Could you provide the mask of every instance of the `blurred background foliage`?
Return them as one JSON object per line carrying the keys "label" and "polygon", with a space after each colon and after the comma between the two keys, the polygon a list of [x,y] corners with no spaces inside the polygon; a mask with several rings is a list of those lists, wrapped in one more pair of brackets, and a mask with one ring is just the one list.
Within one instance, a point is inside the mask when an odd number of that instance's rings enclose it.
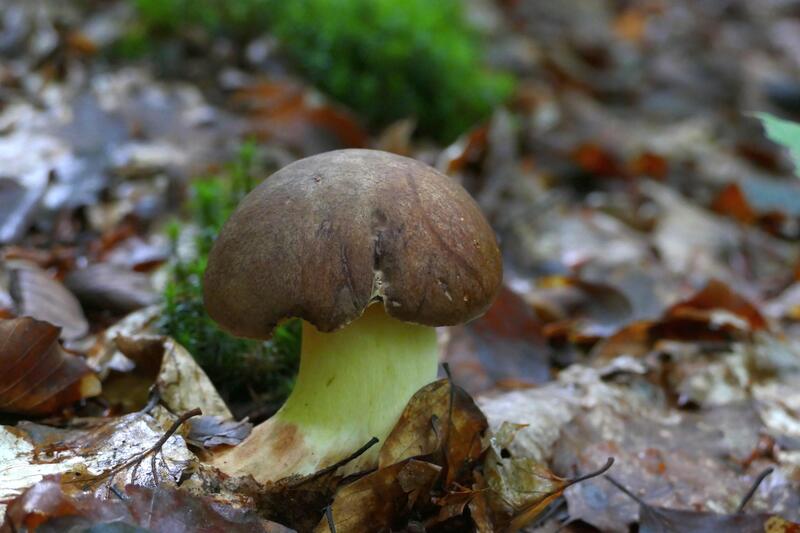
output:
{"label": "blurred background foliage", "polygon": [[277,39],[281,50],[296,71],[335,100],[353,109],[372,127],[383,127],[396,120],[410,117],[416,120],[418,133],[442,142],[449,142],[484,118],[511,94],[515,83],[509,74],[490,71],[482,60],[481,35],[466,21],[461,0],[292,0],[134,0],[139,19],[117,47],[124,54],[143,54],[153,51],[159,40],[197,31],[243,40],[268,31]]}

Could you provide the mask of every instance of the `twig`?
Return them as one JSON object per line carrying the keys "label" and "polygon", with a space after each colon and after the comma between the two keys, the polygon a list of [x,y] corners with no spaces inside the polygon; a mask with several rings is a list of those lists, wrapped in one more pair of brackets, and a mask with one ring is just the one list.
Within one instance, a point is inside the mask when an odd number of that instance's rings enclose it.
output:
{"label": "twig", "polygon": [[[181,425],[191,418],[202,414],[201,409],[196,408],[181,415],[155,444],[144,452],[117,466],[98,477],[109,476],[109,484],[110,486],[114,476],[121,471],[134,465],[133,475],[135,478],[135,473],[144,458],[159,451],[170,437],[176,432]],[[154,481],[158,484],[156,469],[153,470]]]}
{"label": "twig", "polygon": [[142,408],[140,412],[146,414],[150,414],[153,409],[161,402],[161,395],[160,390],[157,385],[152,385],[148,391],[148,400],[145,406]]}
{"label": "twig", "polygon": [[570,480],[565,484],[564,489],[565,489],[575,484],[601,475],[608,471],[614,463],[615,461],[614,457],[609,457],[605,465],[599,469],[595,471],[589,473]]}
{"label": "twig", "polygon": [[109,485],[109,490],[119,499],[124,501],[125,497],[120,492],[117,488],[112,485],[110,487]]}
{"label": "twig", "polygon": [[369,441],[355,452],[349,456],[332,465],[328,466],[310,476],[309,478],[301,478],[300,481],[305,482],[312,479],[316,479],[336,470],[342,466],[343,466],[355,459],[364,453],[370,448],[379,442],[378,437],[372,437]]}
{"label": "twig", "polygon": [[444,440],[439,442],[443,443],[441,448],[445,461],[449,466],[449,459],[448,455],[451,430],[453,427],[453,415],[455,396],[455,387],[450,369],[449,362],[443,362],[442,366],[449,382],[449,394],[448,417],[446,430],[444,434]]}
{"label": "twig", "polygon": [[604,478],[605,479],[629,497],[641,505],[646,507],[650,506],[640,498],[631,492],[624,486],[609,475],[605,475]]}
{"label": "twig", "polygon": [[774,471],[774,467],[768,467],[758,475],[750,488],[741,501],[736,511],[737,514],[742,512],[744,508],[751,499],[762,482],[768,476]]}
{"label": "twig", "polygon": [[329,529],[330,533],[336,533],[336,528],[333,515],[332,506],[328,505],[325,509],[325,515]]}

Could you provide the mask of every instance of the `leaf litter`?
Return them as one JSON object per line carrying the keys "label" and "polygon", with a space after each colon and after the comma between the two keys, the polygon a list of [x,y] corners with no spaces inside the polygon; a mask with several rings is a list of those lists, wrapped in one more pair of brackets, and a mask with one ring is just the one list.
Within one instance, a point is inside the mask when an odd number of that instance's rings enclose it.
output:
{"label": "leaf litter", "polygon": [[[24,353],[33,371],[0,376],[0,390],[24,379],[0,425],[0,502],[8,507],[5,529],[22,524],[52,531],[121,522],[144,531],[196,530],[202,522],[215,530],[281,531],[265,517],[305,530],[501,531],[506,529],[547,530],[713,530],[797,531],[800,468],[800,251],[800,194],[791,156],[769,142],[748,112],[767,108],[781,115],[796,113],[800,85],[791,73],[798,62],[790,2],[579,2],[471,2],[492,38],[489,55],[520,75],[520,86],[509,104],[446,148],[415,138],[413,116],[373,136],[356,116],[299,80],[277,76],[286,67],[268,53],[266,69],[244,67],[215,55],[235,45],[226,42],[204,55],[205,80],[188,73],[193,60],[179,61],[175,74],[193,82],[163,81],[148,66],[93,71],[100,53],[133,15],[120,1],[99,8],[82,22],[78,4],[31,6],[9,0],[1,48],[13,59],[0,67],[0,242],[4,243],[0,290],[0,329],[25,323],[29,329],[0,353],[4,360]],[[249,432],[249,421],[233,421],[229,408],[185,348],[157,333],[164,262],[170,254],[159,225],[180,201],[187,179],[213,170],[231,154],[231,139],[245,132],[258,136],[260,156],[273,168],[318,151],[345,146],[382,146],[436,164],[472,191],[500,236],[506,263],[506,289],[484,318],[441,334],[455,383],[441,379],[418,392],[381,450],[378,470],[342,480],[335,469],[269,486],[224,477],[202,462],[216,447],[237,445]],[[569,483],[602,468],[615,458],[610,474],[634,499],[600,477]],[[756,488],[744,511],[737,509],[750,487]],[[103,387],[81,387],[82,379],[101,379]],[[199,407],[205,415],[181,419]]]}

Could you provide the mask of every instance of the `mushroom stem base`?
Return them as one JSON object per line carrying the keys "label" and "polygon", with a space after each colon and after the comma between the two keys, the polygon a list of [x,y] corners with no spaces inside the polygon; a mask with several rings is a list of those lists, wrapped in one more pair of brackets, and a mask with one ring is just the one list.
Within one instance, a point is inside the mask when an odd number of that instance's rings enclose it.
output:
{"label": "mushroom stem base", "polygon": [[311,474],[346,458],[374,437],[378,437],[381,442],[343,468],[343,474],[366,470],[376,466],[379,448],[398,419],[411,396],[420,388],[436,378],[438,363],[438,345],[434,328],[400,322],[386,315],[382,305],[373,305],[358,319],[346,327],[333,333],[321,333],[308,323],[303,323],[301,363],[296,386],[284,405],[273,417],[256,427],[243,443],[215,458],[214,465],[229,474],[240,476],[251,474],[258,482],[275,481],[291,476]]}

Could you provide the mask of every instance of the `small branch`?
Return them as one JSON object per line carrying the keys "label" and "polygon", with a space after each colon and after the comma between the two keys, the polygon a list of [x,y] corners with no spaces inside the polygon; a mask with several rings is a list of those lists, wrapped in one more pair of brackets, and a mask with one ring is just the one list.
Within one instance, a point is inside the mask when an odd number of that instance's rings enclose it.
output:
{"label": "small branch", "polygon": [[328,505],[325,509],[325,515],[329,529],[330,533],[336,533],[336,528],[333,515],[332,506]]}
{"label": "small branch", "polygon": [[334,471],[360,456],[380,441],[377,437],[372,437],[368,442],[351,455],[313,474],[308,478],[300,478],[303,483],[309,480],[318,478]]}
{"label": "small branch", "polygon": [[768,476],[774,471],[774,467],[768,467],[758,475],[750,488],[741,501],[736,511],[737,514],[742,512],[744,508],[751,499],[762,482]]}
{"label": "small branch", "polygon": [[155,407],[161,402],[161,396],[160,391],[157,385],[152,385],[148,391],[148,400],[145,406],[141,409],[140,413],[150,414]]}
{"label": "small branch", "polygon": [[597,477],[603,474],[609,470],[616,460],[612,457],[609,457],[605,465],[597,470],[570,480],[565,484],[564,489],[565,489],[573,485],[592,478]]}
{"label": "small branch", "polygon": [[640,498],[632,493],[624,486],[609,475],[605,475],[604,478],[622,492],[642,506],[649,507],[649,505]]}
{"label": "small branch", "polygon": [[[115,475],[121,471],[132,466],[134,467],[133,473],[135,478],[135,473],[142,461],[149,455],[153,454],[153,457],[160,450],[167,441],[178,429],[178,428],[190,418],[203,414],[200,408],[196,408],[181,415],[152,447],[123,463],[100,475],[97,479],[108,476],[110,485]],[[153,464],[153,471],[154,481],[158,483],[158,475]]]}

